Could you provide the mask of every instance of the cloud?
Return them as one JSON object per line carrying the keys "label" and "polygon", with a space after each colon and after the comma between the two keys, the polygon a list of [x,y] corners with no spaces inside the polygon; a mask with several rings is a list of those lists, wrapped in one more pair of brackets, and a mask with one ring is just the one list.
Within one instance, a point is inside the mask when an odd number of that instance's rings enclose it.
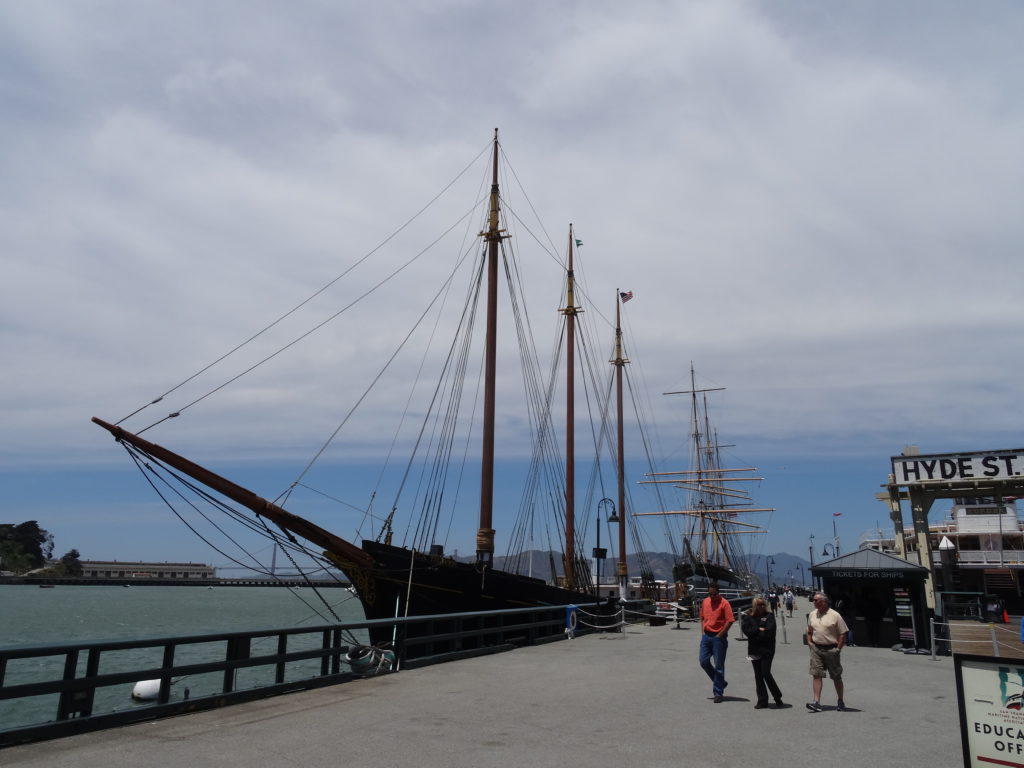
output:
{"label": "cloud", "polygon": [[[907,441],[954,450],[1014,443],[1021,421],[1015,356],[1021,267],[1022,124],[1019,39],[1024,15],[1013,2],[967,10],[955,3],[759,6],[748,3],[523,3],[503,8],[469,1],[356,6],[177,3],[168,7],[35,3],[12,8],[0,42],[6,108],[0,122],[0,244],[6,259],[0,302],[1,461],[7,465],[84,464],[104,460],[89,415],[120,418],[212,361],[358,262],[472,162],[497,126],[515,175],[502,188],[525,265],[533,322],[553,328],[567,224],[585,241],[579,263],[587,321],[605,345],[615,289],[632,289],[637,297],[625,309],[633,374],[651,391],[651,422],[680,426],[678,404],[657,394],[687,380],[689,364],[730,389],[719,417],[722,432],[764,454],[886,456]],[[471,247],[481,222],[459,219],[487,187],[486,169],[475,168],[376,256],[267,336],[265,345],[180,390],[184,405],[346,306],[411,259],[399,277],[229,393],[204,401],[176,426],[200,451],[253,459],[294,453],[303,433],[325,439],[434,295],[426,289]],[[391,365],[399,380],[372,397],[377,414],[351,437],[361,455],[376,449],[410,390],[419,359],[412,354]],[[406,352],[424,350],[434,317],[429,311]],[[413,257],[455,222],[449,236],[419,259]],[[527,224],[530,208],[540,211],[543,225]]]}

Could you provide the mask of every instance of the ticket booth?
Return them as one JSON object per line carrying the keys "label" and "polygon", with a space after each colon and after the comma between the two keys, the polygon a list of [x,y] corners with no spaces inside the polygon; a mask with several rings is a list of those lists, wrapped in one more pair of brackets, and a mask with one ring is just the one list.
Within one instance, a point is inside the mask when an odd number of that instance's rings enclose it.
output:
{"label": "ticket booth", "polygon": [[811,575],[821,579],[822,590],[828,597],[833,608],[840,612],[853,633],[850,643],[854,645],[889,647],[901,644],[905,647],[927,648],[931,644],[925,586],[928,570],[922,566],[874,549],[866,548],[812,566]]}

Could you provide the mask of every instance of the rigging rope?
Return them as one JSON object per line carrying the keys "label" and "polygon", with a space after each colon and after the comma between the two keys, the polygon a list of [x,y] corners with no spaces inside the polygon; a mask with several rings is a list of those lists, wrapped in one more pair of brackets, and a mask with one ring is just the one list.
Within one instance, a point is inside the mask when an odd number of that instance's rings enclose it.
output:
{"label": "rigging rope", "polygon": [[452,225],[427,246],[418,252],[410,259],[345,306],[308,330],[239,373],[172,413],[140,430],[135,434],[141,434],[171,418],[175,418],[183,412],[250,373],[323,328],[327,325],[374,293],[420,258],[474,211],[479,203],[478,202]]}
{"label": "rigging rope", "polygon": [[118,425],[149,407],[160,402],[167,396],[235,353],[255,340],[293,314],[346,276],[386,245],[426,211],[458,181],[462,176],[466,174],[491,147],[489,141],[478,154],[446,185],[424,206],[377,245],[340,274],[288,311],[254,334],[193,374],[172,387],[152,401],[140,407],[117,422]]}
{"label": "rigging rope", "polygon": [[[292,550],[300,552],[317,562],[320,558],[305,547],[297,543],[293,536],[286,532],[284,537],[270,530],[263,519],[256,516],[261,526],[256,526],[253,520],[184,478],[141,450],[122,443],[135,464],[149,485],[168,508],[191,532],[221,556],[241,567],[281,581],[277,575],[269,570],[250,552],[172,485],[168,480],[169,476],[202,498],[216,508],[241,522],[253,531],[277,544],[306,583],[314,592],[335,621],[340,623],[341,619],[324,597],[320,589],[310,580],[308,570],[300,566],[291,554]],[[211,525],[222,535],[252,560],[252,564],[243,562],[226,552],[195,528],[175,507],[153,481],[155,476],[182,501]],[[297,598],[324,621],[331,621],[300,595],[296,594]],[[336,574],[321,566],[318,570],[337,580]],[[347,636],[352,643],[358,642],[346,629]]]}

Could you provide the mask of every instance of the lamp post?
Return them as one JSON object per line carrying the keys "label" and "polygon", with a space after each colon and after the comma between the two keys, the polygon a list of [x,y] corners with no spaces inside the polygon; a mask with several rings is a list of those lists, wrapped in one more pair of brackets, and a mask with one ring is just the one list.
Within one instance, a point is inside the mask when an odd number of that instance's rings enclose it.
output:
{"label": "lamp post", "polygon": [[836,522],[836,517],[842,514],[840,513],[834,513],[832,518],[833,528],[833,540],[834,556],[838,557],[840,553],[839,542],[839,538],[837,533]]}
{"label": "lamp post", "polygon": [[604,498],[599,501],[596,519],[596,545],[593,550],[593,556],[595,560],[596,587],[597,601],[600,602],[601,596],[600,592],[601,576],[601,564],[607,555],[607,550],[601,547],[601,543],[600,530],[602,521],[604,518],[603,510],[606,505],[610,505],[612,510],[609,519],[611,522],[611,517],[615,517],[615,513],[614,502],[609,498]]}
{"label": "lamp post", "polygon": [[801,578],[800,583],[801,587],[805,585],[805,573],[802,564],[797,564],[797,568],[800,572]]}
{"label": "lamp post", "polygon": [[[814,539],[815,537],[812,533],[809,537],[809,552],[810,566],[812,571],[815,563],[814,558]],[[813,573],[811,572],[810,585],[813,590],[814,582],[814,578]]]}
{"label": "lamp post", "polygon": [[[838,551],[832,544],[826,543],[823,547],[821,555],[824,557],[828,556],[833,558],[838,556]],[[819,587],[821,586],[821,582],[819,578]]]}
{"label": "lamp post", "polygon": [[771,589],[771,566],[775,564],[774,558],[769,556],[766,562],[766,567],[767,585],[766,585],[769,590]]}

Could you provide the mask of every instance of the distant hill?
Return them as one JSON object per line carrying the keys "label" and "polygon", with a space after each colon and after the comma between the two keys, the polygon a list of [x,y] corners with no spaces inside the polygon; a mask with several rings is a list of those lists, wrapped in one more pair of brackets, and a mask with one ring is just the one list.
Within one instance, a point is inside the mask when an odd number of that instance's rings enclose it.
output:
{"label": "distant hill", "polygon": [[[786,553],[778,553],[769,555],[748,556],[751,569],[761,578],[762,582],[766,580],[766,561],[770,559],[775,561],[770,566],[772,582],[780,585],[790,583],[798,585],[810,583],[809,561],[800,557]],[[520,562],[528,561],[532,553],[532,575],[547,580],[552,579],[552,562],[558,575],[562,574],[561,553],[535,550],[524,555]],[[649,552],[644,555],[656,579],[670,580],[673,566],[677,560],[670,552]],[[639,575],[641,558],[633,554],[627,554],[627,568],[631,575]],[[602,581],[615,572],[616,561],[610,558],[602,562]],[[495,556],[494,560],[495,568],[502,570],[508,570],[509,557]],[[459,562],[473,562],[474,556],[457,556]]]}

